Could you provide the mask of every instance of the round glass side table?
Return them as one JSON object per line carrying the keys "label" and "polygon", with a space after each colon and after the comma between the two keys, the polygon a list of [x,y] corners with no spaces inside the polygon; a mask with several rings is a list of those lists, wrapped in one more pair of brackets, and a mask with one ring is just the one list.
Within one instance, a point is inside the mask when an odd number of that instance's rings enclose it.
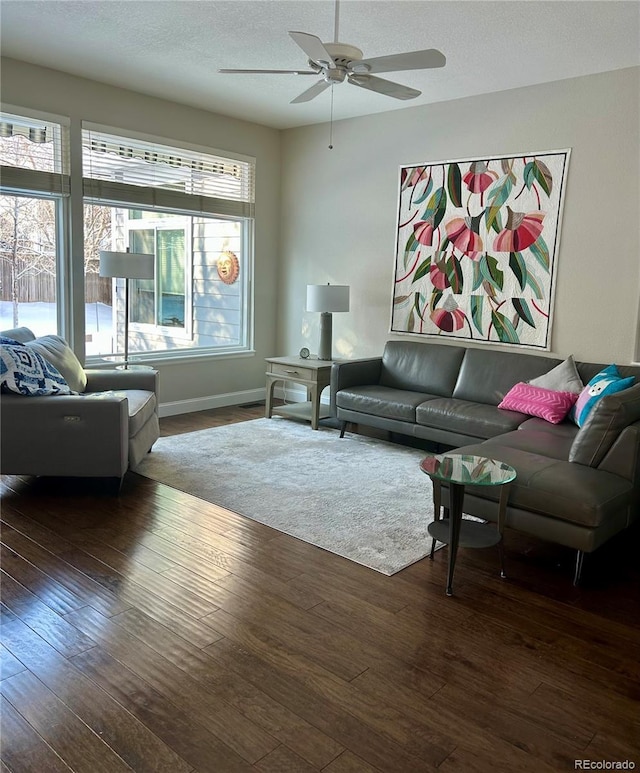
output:
{"label": "round glass side table", "polygon": [[[431,478],[433,485],[434,521],[427,527],[432,539],[430,557],[433,561],[436,539],[449,545],[447,586],[446,591],[448,596],[453,595],[452,585],[458,546],[476,548],[498,546],[500,554],[501,576],[505,577],[502,537],[510,485],[516,477],[516,469],[502,462],[481,456],[447,453],[442,455],[430,455],[423,459],[420,465],[421,470]],[[501,486],[497,526],[496,530],[485,523],[462,519],[465,485],[480,486]],[[441,482],[449,484],[449,516],[441,519]]]}

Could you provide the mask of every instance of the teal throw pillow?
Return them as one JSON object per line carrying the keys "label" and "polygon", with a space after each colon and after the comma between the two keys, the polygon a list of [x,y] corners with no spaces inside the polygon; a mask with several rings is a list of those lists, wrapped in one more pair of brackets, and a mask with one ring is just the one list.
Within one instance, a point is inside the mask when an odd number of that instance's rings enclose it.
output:
{"label": "teal throw pillow", "polygon": [[635,380],[633,376],[625,378],[621,376],[616,365],[612,364],[595,375],[583,389],[570,413],[570,417],[579,427],[583,426],[591,410],[600,399],[633,386]]}

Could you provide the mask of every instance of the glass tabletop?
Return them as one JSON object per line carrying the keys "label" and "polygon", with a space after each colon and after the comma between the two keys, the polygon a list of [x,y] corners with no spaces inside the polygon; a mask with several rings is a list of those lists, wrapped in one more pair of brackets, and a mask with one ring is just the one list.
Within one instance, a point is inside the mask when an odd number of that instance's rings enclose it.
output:
{"label": "glass tabletop", "polygon": [[516,478],[516,469],[500,461],[480,456],[448,453],[440,455],[428,455],[420,464],[420,469],[431,477],[445,482],[483,486],[503,485],[512,481]]}

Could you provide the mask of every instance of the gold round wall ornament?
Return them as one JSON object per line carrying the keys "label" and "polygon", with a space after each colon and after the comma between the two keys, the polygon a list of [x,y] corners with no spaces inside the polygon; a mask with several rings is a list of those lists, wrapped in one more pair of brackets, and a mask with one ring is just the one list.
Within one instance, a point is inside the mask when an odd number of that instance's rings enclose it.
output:
{"label": "gold round wall ornament", "polygon": [[217,261],[217,270],[219,278],[226,284],[230,285],[237,281],[240,269],[239,261],[236,255],[230,251],[223,251]]}

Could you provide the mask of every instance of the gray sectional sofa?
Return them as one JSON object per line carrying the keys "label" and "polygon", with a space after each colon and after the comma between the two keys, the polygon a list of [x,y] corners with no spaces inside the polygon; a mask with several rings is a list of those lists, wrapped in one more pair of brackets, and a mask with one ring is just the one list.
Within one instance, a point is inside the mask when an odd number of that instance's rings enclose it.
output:
{"label": "gray sectional sofa", "polygon": [[[349,423],[366,425],[442,444],[459,452],[484,456],[504,461],[517,469],[517,480],[512,484],[507,512],[506,526],[577,550],[575,582],[579,580],[584,553],[591,552],[632,523],[640,513],[640,367],[618,366],[621,376],[636,376],[636,386],[600,399],[580,429],[569,418],[558,424],[496,407],[515,384],[539,378],[563,361],[545,356],[412,341],[388,341],[382,356],[333,364],[331,383],[331,402],[334,415],[342,422],[342,436]],[[499,487],[466,487],[464,506],[466,513],[495,522]],[[583,362],[575,365],[584,384],[607,365]],[[448,505],[448,489],[443,485],[443,505]]]}

